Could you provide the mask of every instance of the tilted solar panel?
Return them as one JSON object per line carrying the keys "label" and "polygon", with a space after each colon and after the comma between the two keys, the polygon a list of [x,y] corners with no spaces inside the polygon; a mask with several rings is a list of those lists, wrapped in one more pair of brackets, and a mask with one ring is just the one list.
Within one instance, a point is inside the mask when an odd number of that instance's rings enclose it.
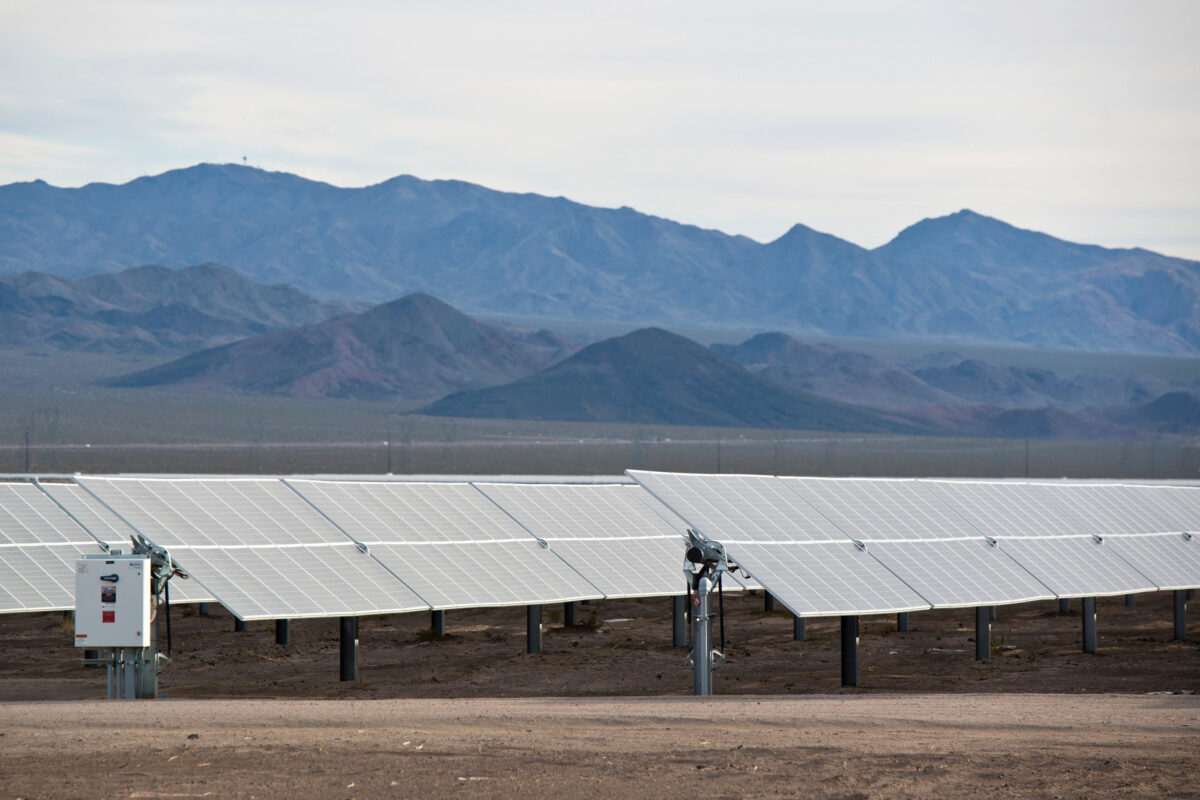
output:
{"label": "tilted solar panel", "polygon": [[550,603],[602,598],[604,594],[470,483],[358,482],[289,479],[286,483],[351,537],[367,546],[370,552],[436,609]]}
{"label": "tilted solar panel", "polygon": [[520,484],[478,483],[474,485],[537,537],[550,543],[550,547],[561,556],[609,598],[666,596],[686,593],[687,586],[682,567],[686,540],[682,532],[670,524],[664,516],[654,512],[646,501],[656,502],[639,486],[623,485]]}
{"label": "tilted solar panel", "polygon": [[396,613],[426,609],[430,606],[278,479],[236,478],[90,478],[79,478],[79,483],[138,532],[156,544],[167,548],[174,559],[223,605],[242,619],[280,619]]}
{"label": "tilted solar panel", "polygon": [[[106,542],[109,546],[127,554],[132,552],[131,528],[79,485],[65,483],[42,483],[40,487],[94,536]],[[171,603],[202,603],[217,602],[210,592],[194,580],[175,577],[168,583]]]}

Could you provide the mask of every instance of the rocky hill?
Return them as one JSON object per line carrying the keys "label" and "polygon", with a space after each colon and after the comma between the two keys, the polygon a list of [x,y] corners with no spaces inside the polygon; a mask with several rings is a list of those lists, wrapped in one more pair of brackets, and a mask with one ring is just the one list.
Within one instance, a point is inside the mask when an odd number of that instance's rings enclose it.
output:
{"label": "rocky hill", "polygon": [[692,341],[653,327],[593,344],[548,369],[503,386],[456,393],[422,409],[418,413],[441,416],[605,422],[632,422],[703,426],[725,426],[875,432],[917,432],[919,428],[887,414],[790,390],[753,374],[733,362]]}
{"label": "rocky hill", "polygon": [[113,379],[109,385],[124,387],[163,387],[199,392],[262,394],[293,397],[324,397],[411,402],[428,401],[464,388],[496,385],[536,371],[572,352],[570,343],[549,332],[512,330],[482,324],[428,295],[414,294],[360,313],[340,316],[317,324],[281,330],[193,354],[153,368]]}

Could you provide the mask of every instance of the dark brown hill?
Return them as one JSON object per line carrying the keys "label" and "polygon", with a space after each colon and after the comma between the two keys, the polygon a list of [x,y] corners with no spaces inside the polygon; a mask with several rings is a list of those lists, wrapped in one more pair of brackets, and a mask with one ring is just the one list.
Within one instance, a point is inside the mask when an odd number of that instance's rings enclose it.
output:
{"label": "dark brown hill", "polygon": [[194,354],[154,368],[115,379],[110,385],[129,387],[161,386],[199,391],[263,394],[296,397],[330,397],[411,402],[427,401],[457,390],[500,384],[534,372],[570,352],[567,342],[545,331],[530,333],[484,325],[426,294],[414,294],[358,314],[344,315],[318,324],[278,331]]}
{"label": "dark brown hill", "polygon": [[648,328],[591,345],[559,364],[508,385],[454,394],[416,412],[442,416],[606,422],[637,422],[701,426],[724,426],[878,432],[916,431],[914,427],[882,413],[797,392],[754,375],[737,364],[692,341],[660,329]]}

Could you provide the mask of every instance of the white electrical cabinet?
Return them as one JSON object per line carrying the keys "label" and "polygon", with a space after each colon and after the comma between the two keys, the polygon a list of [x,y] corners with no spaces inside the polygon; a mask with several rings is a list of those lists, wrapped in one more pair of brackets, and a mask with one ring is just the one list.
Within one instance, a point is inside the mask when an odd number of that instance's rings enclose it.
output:
{"label": "white electrical cabinet", "polygon": [[141,648],[150,646],[152,597],[150,560],[144,556],[122,555],[94,555],[76,560],[75,646],[93,648]]}

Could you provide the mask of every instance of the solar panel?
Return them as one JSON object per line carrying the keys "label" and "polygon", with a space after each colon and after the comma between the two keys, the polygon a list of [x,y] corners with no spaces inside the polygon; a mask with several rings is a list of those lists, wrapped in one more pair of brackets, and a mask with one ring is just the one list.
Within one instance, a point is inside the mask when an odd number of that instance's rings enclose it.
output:
{"label": "solar panel", "polygon": [[862,614],[906,611],[929,608],[928,603],[869,553],[862,551],[829,521],[779,479],[765,476],[692,475],[630,471],[626,472],[702,534],[724,545],[730,558],[746,568],[752,577],[795,613],[803,615]]}
{"label": "solar panel", "polygon": [[879,541],[868,544],[868,550],[906,583],[920,593],[935,608],[946,608],[1009,604],[1054,598],[1055,594],[1026,570],[1001,548],[980,536],[970,539],[923,541]]}
{"label": "solar panel", "polygon": [[426,609],[430,606],[277,479],[164,478],[80,478],[78,482],[150,541],[168,549],[174,559],[225,606],[243,620],[343,616],[404,612]]}
{"label": "solar panel", "polygon": [[982,533],[942,503],[932,491],[914,479],[855,479],[779,478],[783,483],[790,487],[848,536],[859,541],[974,538],[982,538]]}
{"label": "solar panel", "polygon": [[1186,589],[1200,587],[1200,540],[1196,537],[1181,533],[1105,537],[1104,543],[1135,566],[1162,590]]}
{"label": "solar panel", "polygon": [[0,613],[70,610],[75,608],[75,561],[84,555],[105,552],[100,544],[32,483],[0,483]]}
{"label": "solar panel", "polygon": [[[112,512],[80,486],[74,484],[56,483],[41,483],[41,487],[47,493],[95,537],[104,541],[112,548],[118,548],[125,553],[132,553],[131,528]],[[201,603],[218,602],[212,594],[194,580],[173,578],[168,585],[172,604],[181,603]]]}
{"label": "solar panel", "polygon": [[780,602],[795,614],[803,617],[852,615],[916,611],[930,608],[929,603],[900,580],[870,554],[859,549],[852,541],[812,543],[740,543],[727,547],[730,556],[743,566]]}
{"label": "solar panel", "polygon": [[1193,532],[1200,533],[1200,488],[1135,485],[1127,488],[1159,509],[1168,524],[1168,530]]}
{"label": "solar panel", "polygon": [[810,542],[823,541],[846,542],[845,534],[777,479],[769,476],[656,473],[630,470],[626,472],[690,524],[693,529],[726,545],[739,541]]}
{"label": "solar panel", "polygon": [[1144,501],[1143,496],[1130,487],[1118,485],[1076,484],[1061,484],[1048,487],[1071,513],[1083,521],[1091,533],[1102,535],[1167,532],[1173,529],[1170,519],[1155,503]]}
{"label": "solar panel", "polygon": [[351,537],[367,546],[372,554],[436,609],[535,604],[603,598],[603,594],[549,548],[542,544],[479,490],[467,483],[430,483],[291,480],[286,482]]}
{"label": "solar panel", "polygon": [[1091,535],[1084,521],[1072,514],[1056,497],[1050,487],[1018,482],[923,480],[923,484],[941,497],[948,507],[970,522],[975,529],[989,537],[1003,537],[1006,541],[1012,538],[1059,536],[1066,534]]}
{"label": "solar panel", "polygon": [[561,556],[609,598],[667,596],[687,593],[687,585],[683,572],[684,534],[656,512],[645,501],[655,502],[641,487],[626,485],[509,484],[480,483],[474,485],[534,535],[550,543],[550,547]]}
{"label": "solar panel", "polygon": [[1108,541],[1098,542],[1092,537],[1068,536],[1056,538],[1003,538],[999,540],[1002,547],[1040,581],[1047,586],[1059,597],[1090,597],[1153,591],[1158,588],[1156,584],[1124,560]]}

